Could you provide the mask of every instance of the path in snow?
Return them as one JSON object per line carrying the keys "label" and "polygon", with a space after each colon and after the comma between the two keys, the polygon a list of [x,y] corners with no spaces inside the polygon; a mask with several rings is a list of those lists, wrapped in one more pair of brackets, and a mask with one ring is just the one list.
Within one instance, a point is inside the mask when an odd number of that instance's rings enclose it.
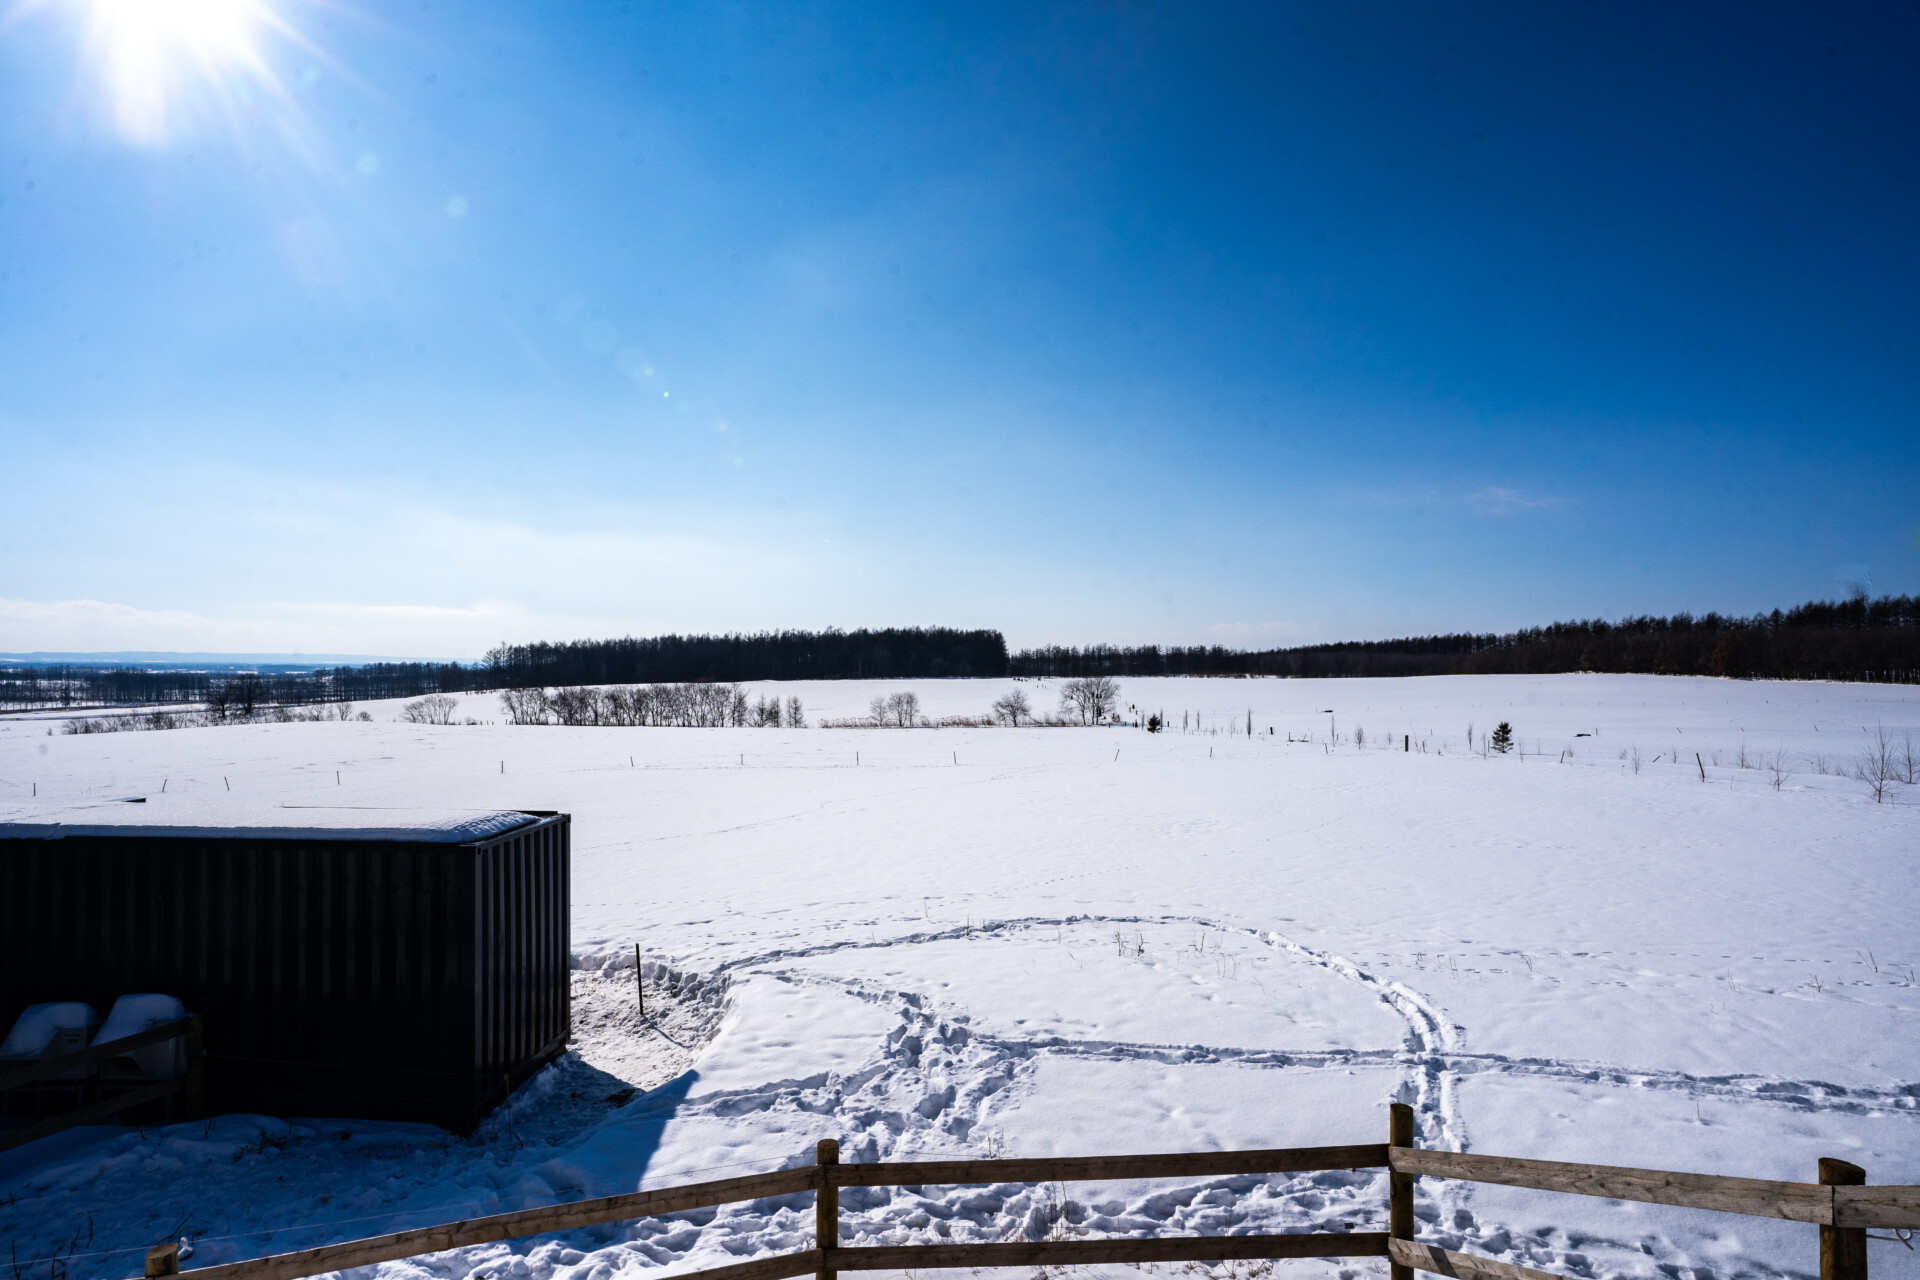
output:
{"label": "path in snow", "polygon": [[[6,815],[172,784],[152,813],[243,814],[282,803],[529,805],[575,814],[577,1052],[541,1074],[467,1141],[415,1127],[234,1118],[158,1131],[90,1130],[0,1162],[0,1227],[28,1258],[68,1253],[71,1277],[131,1275],[133,1250],[179,1229],[206,1263],[478,1213],[797,1163],[826,1135],[854,1159],[1296,1145],[1378,1140],[1390,1099],[1412,1102],[1427,1146],[1807,1180],[1819,1155],[1854,1158],[1878,1181],[1920,1182],[1919,858],[1913,797],[1875,807],[1857,785],[1801,767],[1781,789],[1726,762],[1761,735],[1804,761],[1876,724],[1920,728],[1920,690],[1564,677],[1384,682],[1126,681],[1141,705],[1204,708],[1208,732],[1157,738],[1126,731],[777,732],[402,726],[315,724],[60,739],[29,723],[0,721],[0,804]],[[1107,1186],[875,1189],[842,1196],[849,1242],[1113,1232],[1305,1230],[1378,1224],[1385,1196],[1380,1174],[1341,1173]],[[1421,1238],[1572,1273],[1697,1280],[1810,1273],[1815,1237],[1803,1226],[1421,1180]],[[811,1201],[804,1195],[389,1264],[390,1275],[605,1280],[620,1271],[707,1265],[811,1242]],[[1429,755],[1284,739],[1327,730],[1327,706],[1379,733],[1400,724],[1436,735]],[[1485,760],[1443,740],[1507,716],[1543,756]],[[993,681],[914,684],[934,712],[961,711],[995,691]],[[815,715],[862,708],[874,684],[809,689]],[[1656,731],[1699,745],[1711,782],[1653,750]],[[635,941],[653,964],[647,1025],[629,1007]],[[1245,703],[1284,732],[1250,740],[1216,731]],[[1874,1245],[1876,1275],[1920,1275],[1898,1245]],[[1328,1277],[1373,1272],[1375,1263],[1308,1262],[1283,1269]],[[1637,771],[1617,754],[1635,742],[1662,760]]]}

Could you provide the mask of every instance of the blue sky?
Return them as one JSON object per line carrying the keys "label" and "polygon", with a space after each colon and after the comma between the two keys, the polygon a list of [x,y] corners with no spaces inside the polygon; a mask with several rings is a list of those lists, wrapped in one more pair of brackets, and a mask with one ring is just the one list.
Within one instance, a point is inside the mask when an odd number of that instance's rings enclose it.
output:
{"label": "blue sky", "polygon": [[1919,18],[1894,6],[1724,10],[1667,6],[736,5],[412,3],[360,8],[257,0],[158,0],[159,27],[129,28],[125,0],[43,0],[0,29],[0,648],[317,651],[472,657],[499,640],[831,625],[996,625],[1013,641],[1281,644],[1691,609],[1747,612],[1848,590],[1920,591],[1920,243]]}

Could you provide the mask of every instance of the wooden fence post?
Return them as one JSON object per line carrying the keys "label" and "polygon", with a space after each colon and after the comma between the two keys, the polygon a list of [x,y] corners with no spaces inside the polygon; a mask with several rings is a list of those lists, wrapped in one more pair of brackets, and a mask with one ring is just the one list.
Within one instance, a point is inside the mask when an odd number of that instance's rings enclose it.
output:
{"label": "wooden fence post", "polygon": [[[1823,1225],[1819,1227],[1820,1236],[1819,1259],[1821,1280],[1868,1280],[1866,1229]],[[1818,1165],[1818,1182],[1824,1186],[1860,1186],[1866,1183],[1865,1169],[1846,1161],[1834,1158],[1820,1158]]]}
{"label": "wooden fence post", "polygon": [[821,1169],[821,1183],[816,1202],[816,1241],[822,1255],[818,1273],[819,1280],[834,1280],[833,1252],[838,1246],[838,1188],[832,1180],[831,1167],[838,1164],[838,1148],[837,1139],[821,1139],[817,1144],[816,1163]]}
{"label": "wooden fence post", "polygon": [[[1414,1176],[1395,1173],[1389,1171],[1389,1237],[1411,1241],[1414,1236]],[[1414,1117],[1411,1105],[1395,1103],[1390,1106],[1389,1146],[1407,1148],[1414,1146]],[[1390,1260],[1390,1280],[1413,1280],[1413,1268]]]}
{"label": "wooden fence post", "polygon": [[178,1257],[179,1246],[176,1241],[150,1248],[146,1253],[144,1275],[149,1280],[159,1277],[173,1276],[179,1274]]}

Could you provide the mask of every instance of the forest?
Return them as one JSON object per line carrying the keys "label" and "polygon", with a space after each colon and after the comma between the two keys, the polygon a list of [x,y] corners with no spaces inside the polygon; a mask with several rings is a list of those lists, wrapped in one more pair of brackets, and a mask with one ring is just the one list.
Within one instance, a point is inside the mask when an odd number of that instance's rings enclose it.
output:
{"label": "forest", "polygon": [[1463,674],[1536,674],[1596,672],[1914,683],[1920,680],[1920,596],[1887,596],[1808,604],[1745,617],[1713,613],[1562,622],[1506,633],[1461,633],[1247,651],[1217,647],[1106,646],[1029,648],[1013,655],[1010,674],[1029,677],[1182,676],[1388,677]]}
{"label": "forest", "polygon": [[239,674],[126,666],[0,666],[0,708],[203,705],[243,693],[247,706],[371,701],[458,692],[579,686],[888,678],[1198,676],[1350,677],[1591,672],[1920,683],[1920,596],[1853,597],[1746,616],[1709,613],[1560,622],[1506,633],[1459,633],[1254,650],[1209,646],[1049,646],[1010,653],[1001,632],[933,627],[663,636],[497,646],[477,663],[390,662],[304,671],[275,669]]}
{"label": "forest", "polygon": [[[321,702],[360,702],[457,692],[621,684],[656,684],[815,679],[1005,677],[1010,661],[1004,638],[999,631],[932,628],[792,630],[752,634],[665,636],[498,646],[476,663],[388,662],[305,671],[271,670],[244,674],[249,693],[263,704],[295,706]],[[72,665],[0,667],[0,708],[202,704],[240,677],[202,671]]]}

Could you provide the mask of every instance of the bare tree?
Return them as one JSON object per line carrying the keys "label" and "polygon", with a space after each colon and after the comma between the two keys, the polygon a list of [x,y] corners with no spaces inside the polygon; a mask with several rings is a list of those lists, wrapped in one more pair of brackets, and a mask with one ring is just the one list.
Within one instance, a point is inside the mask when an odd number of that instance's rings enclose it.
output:
{"label": "bare tree", "polygon": [[501,692],[499,696],[505,713],[512,724],[521,725],[544,724],[548,717],[548,699],[544,689],[509,689]]}
{"label": "bare tree", "polygon": [[1117,702],[1119,691],[1117,684],[1110,678],[1102,676],[1071,680],[1062,685],[1061,710],[1080,717],[1082,724],[1089,725],[1101,723],[1111,714]]}
{"label": "bare tree", "polygon": [[1884,801],[1890,783],[1898,780],[1893,739],[1884,727],[1879,727],[1875,737],[1856,760],[1853,776],[1867,785],[1876,803]]}
{"label": "bare tree", "polygon": [[[614,687],[570,686],[551,690],[511,689],[500,692],[501,704],[511,724],[678,727],[779,726],[782,721],[779,699],[760,698],[751,702],[739,685],[692,682]],[[787,723],[799,728],[800,702],[796,697],[788,702]]]}
{"label": "bare tree", "polygon": [[653,687],[636,685],[608,690],[606,697],[606,712],[610,723],[629,727],[645,725],[651,723],[650,717],[655,705],[655,696]]}
{"label": "bare tree", "polygon": [[1010,691],[991,705],[995,720],[1018,727],[1023,718],[1032,719],[1031,706],[1024,692],[1017,688]]}
{"label": "bare tree", "polygon": [[555,689],[548,699],[548,709],[559,724],[567,726],[584,726],[598,723],[602,718],[600,711],[600,700],[591,688],[575,686]]}
{"label": "bare tree", "polygon": [[889,721],[891,714],[890,701],[885,695],[876,695],[870,702],[869,712],[876,725],[883,726]]}
{"label": "bare tree", "polygon": [[405,722],[433,725],[448,725],[452,723],[452,715],[457,706],[456,700],[445,695],[434,694],[407,704],[402,713],[402,718]]}
{"label": "bare tree", "polygon": [[920,717],[920,706],[917,694],[910,692],[901,692],[888,697],[885,702],[886,711],[897,727],[903,728],[912,727],[918,724]]}
{"label": "bare tree", "polygon": [[259,674],[254,672],[242,672],[235,678],[236,696],[241,714],[245,717],[251,718],[265,699],[266,691],[264,682]]}
{"label": "bare tree", "polygon": [[798,729],[807,727],[802,701],[797,695],[790,695],[787,700],[786,707],[786,723],[788,728]]}

